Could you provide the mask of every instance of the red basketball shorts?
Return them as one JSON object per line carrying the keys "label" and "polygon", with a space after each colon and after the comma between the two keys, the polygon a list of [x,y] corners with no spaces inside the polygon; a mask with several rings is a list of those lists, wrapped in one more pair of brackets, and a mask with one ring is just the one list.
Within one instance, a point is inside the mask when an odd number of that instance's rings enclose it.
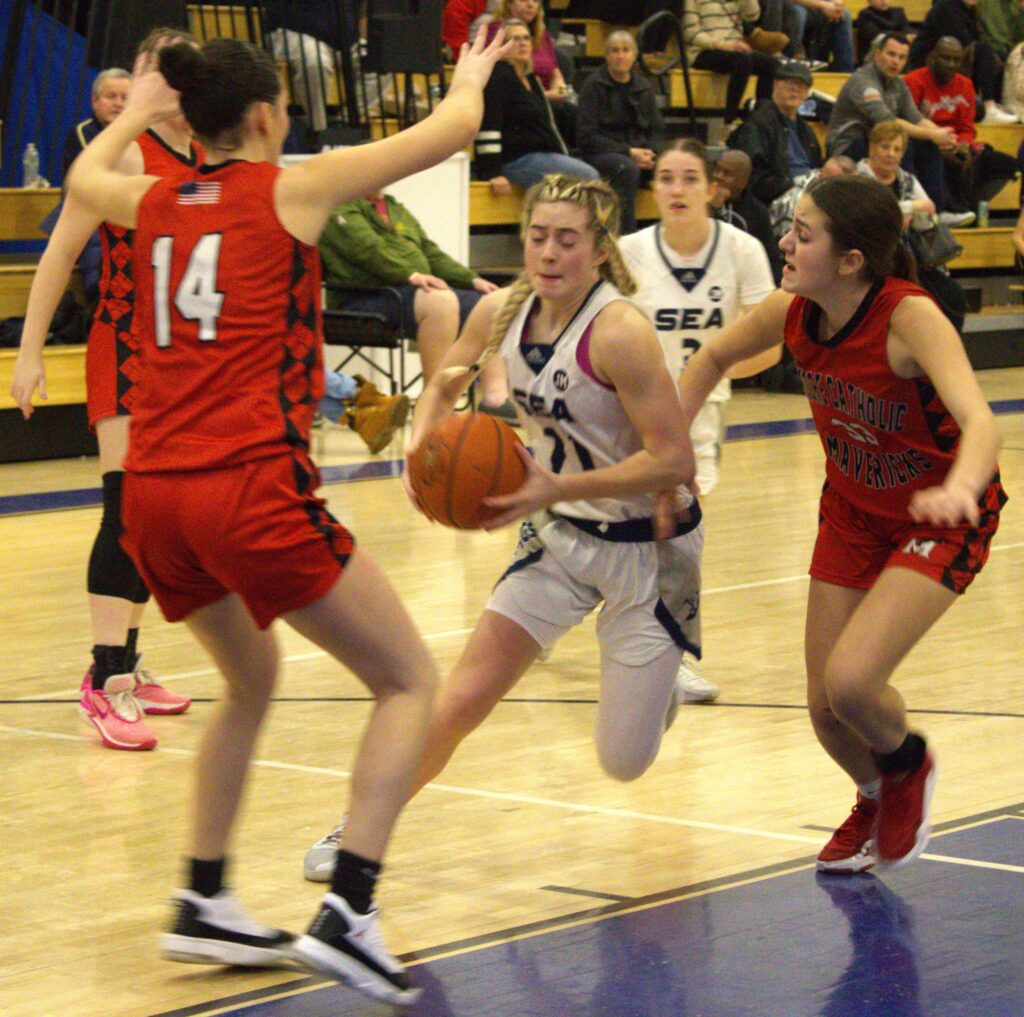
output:
{"label": "red basketball shorts", "polygon": [[920,572],[958,594],[964,592],[987,561],[991,541],[998,527],[1000,510],[1007,498],[996,478],[981,498],[981,518],[978,526],[939,527],[867,513],[826,487],[821,496],[818,534],[809,571],[812,577],[841,586],[869,589],[885,567],[899,566]]}
{"label": "red basketball shorts", "polygon": [[123,545],[134,561],[168,621],[177,621],[233,592],[240,596],[261,630],[282,614],[304,607],[326,594],[338,579],[354,548],[354,537],[328,513],[323,500],[314,495],[317,477],[313,474],[305,494],[298,489],[305,463],[286,454],[219,470],[159,473],[128,473],[125,477],[122,510],[124,528]]}
{"label": "red basketball shorts", "polygon": [[97,421],[108,417],[130,414],[141,370],[138,338],[131,333],[99,320],[94,320],[90,329],[86,352],[87,411],[89,426],[94,428]]}

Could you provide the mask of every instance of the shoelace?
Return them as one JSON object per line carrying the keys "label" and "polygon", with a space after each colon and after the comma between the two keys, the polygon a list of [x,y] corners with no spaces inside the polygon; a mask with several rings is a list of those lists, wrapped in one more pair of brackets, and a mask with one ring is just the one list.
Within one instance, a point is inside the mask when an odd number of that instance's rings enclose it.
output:
{"label": "shoelace", "polygon": [[[849,818],[835,831],[834,840],[852,846],[860,846],[863,840],[862,833],[863,824],[873,822],[874,816],[874,811],[867,802],[858,801],[852,809]],[[877,807],[877,803],[873,803]]]}
{"label": "shoelace", "polygon": [[229,895],[211,899],[213,904],[211,917],[218,921],[245,933],[251,935],[269,938],[273,935],[274,930],[260,924],[250,917],[235,898]]}
{"label": "shoelace", "polygon": [[142,708],[130,689],[114,693],[104,692],[114,714],[126,722],[137,722],[143,714]]}
{"label": "shoelace", "polygon": [[134,673],[135,678],[139,684],[157,688],[163,688],[162,684],[152,676],[152,674],[147,670],[139,668]]}
{"label": "shoelace", "polygon": [[317,846],[331,847],[335,849],[340,849],[342,845],[342,837],[346,822],[346,817],[342,817],[339,823],[326,835],[317,842]]}

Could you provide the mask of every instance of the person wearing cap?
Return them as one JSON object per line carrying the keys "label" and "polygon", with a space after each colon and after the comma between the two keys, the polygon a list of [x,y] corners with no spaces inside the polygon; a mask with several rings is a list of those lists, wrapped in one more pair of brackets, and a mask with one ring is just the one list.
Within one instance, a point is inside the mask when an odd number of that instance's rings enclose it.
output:
{"label": "person wearing cap", "polygon": [[806,64],[798,61],[783,61],[776,70],[771,97],[760,104],[746,122],[730,136],[729,147],[743,151],[750,157],[752,168],[749,186],[755,196],[767,205],[793,185],[795,179],[822,166],[821,148],[813,129],[799,113],[799,108],[808,97],[812,83],[811,73]]}

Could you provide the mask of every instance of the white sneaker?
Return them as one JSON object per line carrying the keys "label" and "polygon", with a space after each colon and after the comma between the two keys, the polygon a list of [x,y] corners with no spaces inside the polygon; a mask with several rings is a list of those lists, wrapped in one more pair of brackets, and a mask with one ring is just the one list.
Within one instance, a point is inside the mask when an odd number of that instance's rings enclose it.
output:
{"label": "white sneaker", "polygon": [[1019,122],[1018,117],[1012,113],[1006,111],[995,105],[985,107],[985,114],[982,120],[976,122],[980,124],[998,124],[1015,123]]}
{"label": "white sneaker", "polygon": [[938,218],[939,222],[951,228],[964,227],[972,224],[976,218],[976,213],[969,211],[958,213],[946,211],[938,214]]}
{"label": "white sneaker", "polygon": [[342,836],[346,822],[346,817],[342,817],[338,824],[326,835],[315,842],[308,850],[305,856],[303,866],[303,872],[305,879],[315,882],[330,882],[332,878],[336,860],[337,852],[342,846]]}
{"label": "white sneaker", "polygon": [[345,899],[330,892],[324,898],[319,912],[306,934],[297,939],[292,948],[294,957],[310,970],[342,981],[375,998],[399,1005],[412,1004],[423,991],[412,985],[404,967],[387,949],[380,930],[377,908],[364,915],[353,910]]}
{"label": "white sneaker", "polygon": [[295,938],[289,933],[262,925],[252,920],[227,890],[221,890],[216,896],[208,898],[189,889],[179,889],[174,892],[176,915],[171,931],[160,937],[162,954],[169,959],[189,963],[258,967],[291,966],[294,959],[290,950]]}
{"label": "white sneaker", "polygon": [[684,656],[681,662],[676,682],[677,688],[684,703],[693,703],[712,702],[717,699],[720,694],[719,687],[708,681],[700,675],[693,660]]}

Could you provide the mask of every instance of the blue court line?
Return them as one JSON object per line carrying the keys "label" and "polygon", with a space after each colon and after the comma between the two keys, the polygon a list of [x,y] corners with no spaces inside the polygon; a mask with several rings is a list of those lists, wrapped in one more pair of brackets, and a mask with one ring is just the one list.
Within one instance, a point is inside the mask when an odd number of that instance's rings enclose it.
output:
{"label": "blue court line", "polygon": [[[102,488],[87,488],[0,497],[0,516],[95,507],[102,504]],[[365,463],[320,467],[322,484],[329,485],[367,480],[395,478],[400,476],[404,465],[403,459],[369,461]],[[726,431],[726,442],[781,437],[814,432],[814,425],[811,417],[784,420],[728,425]],[[1024,412],[1024,399],[994,400],[990,405],[996,415],[1019,413]]]}
{"label": "blue court line", "polygon": [[[425,989],[423,999],[405,1012],[411,1017],[772,1017],[1005,1017],[1024,1013],[1024,974],[1018,961],[1024,946],[1024,924],[1019,907],[1021,873],[951,865],[925,859],[882,878],[869,873],[843,877],[815,875],[807,858],[630,902],[610,905],[482,938],[484,942],[451,944],[410,957],[414,981]],[[342,985],[305,978],[153,1016],[196,1017],[215,1012],[224,1017],[320,1017],[327,1013],[369,1017],[385,1011]],[[1020,822],[1003,814],[941,835],[942,856],[1020,865],[1024,850]]]}

